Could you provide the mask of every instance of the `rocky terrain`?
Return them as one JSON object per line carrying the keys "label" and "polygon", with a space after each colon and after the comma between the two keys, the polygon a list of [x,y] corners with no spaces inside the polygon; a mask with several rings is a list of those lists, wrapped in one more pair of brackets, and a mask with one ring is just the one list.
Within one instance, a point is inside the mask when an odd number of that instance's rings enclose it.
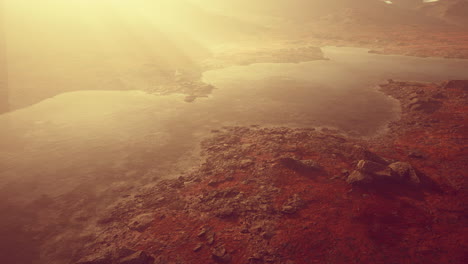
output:
{"label": "rocky terrain", "polygon": [[397,55],[403,55],[423,57],[439,57],[464,59],[468,58],[468,34],[466,30],[436,26],[427,28],[407,25],[391,26],[383,28],[372,25],[360,26],[335,26],[327,28],[327,30],[320,26],[312,26],[310,32],[303,40],[311,45],[324,46],[324,45],[361,47],[370,49],[373,53]]}
{"label": "rocky terrain", "polygon": [[440,83],[421,83],[390,80],[380,88],[385,93],[400,100],[403,112],[400,120],[389,124],[389,133],[373,138],[353,138],[332,129],[307,129],[248,127],[227,127],[212,132],[213,136],[202,143],[205,163],[173,180],[162,180],[134,195],[122,193],[127,198],[106,211],[96,223],[95,235],[88,238],[85,248],[76,248],[71,263],[89,264],[108,263],[390,263],[464,263],[467,242],[466,223],[466,178],[467,164],[466,141],[467,81],[452,81]]}
{"label": "rocky terrain", "polygon": [[291,45],[281,44],[282,48],[276,47],[269,47],[239,48],[232,50],[226,50],[214,53],[212,57],[204,60],[200,63],[200,67],[195,70],[157,71],[160,73],[164,72],[163,77],[158,78],[152,85],[144,90],[151,93],[167,95],[177,93],[186,95],[185,102],[192,102],[200,97],[208,97],[215,87],[202,81],[202,72],[216,69],[220,69],[232,66],[244,66],[259,63],[298,63],[319,60],[326,60],[321,48],[313,46]]}
{"label": "rocky terrain", "polygon": [[[281,127],[226,127],[214,131],[201,145],[203,162],[173,179],[162,179],[170,166],[145,153],[116,169],[95,171],[117,179],[110,187],[103,182],[84,184],[67,194],[52,198],[45,195],[31,202],[13,201],[15,191],[38,192],[34,186],[6,185],[1,196],[2,225],[0,232],[7,239],[0,240],[0,255],[5,263],[86,264],[249,263],[299,264],[304,263],[465,263],[468,240],[466,212],[466,175],[468,161],[466,137],[468,81],[458,80],[435,83],[389,80],[379,88],[384,93],[400,101],[402,112],[400,120],[390,123],[385,133],[368,139],[329,128],[304,129]],[[330,45],[368,48],[371,52],[425,57],[468,58],[468,36],[461,13],[464,1],[457,1],[458,9],[444,2],[421,6],[412,1],[394,13],[379,16],[385,5],[374,0],[372,6],[350,6],[351,0],[333,0],[323,6],[307,0],[297,0],[298,5],[291,5],[290,1],[276,0],[280,5],[266,12],[289,15],[272,23],[253,28],[251,23],[223,16],[208,15],[197,9],[195,18],[184,20],[183,26],[200,21],[199,29],[208,24],[218,25],[204,33],[203,37],[226,41],[234,47],[216,52],[189,38],[158,33],[137,24],[132,36],[123,33],[120,43],[132,46],[138,37],[156,38],[157,51],[142,49],[129,59],[115,60],[121,50],[98,57],[69,52],[83,60],[85,71],[80,76],[78,67],[59,53],[56,60],[39,60],[49,66],[25,67],[12,76],[19,80],[31,80],[38,91],[28,95],[26,86],[12,93],[18,100],[12,107],[19,108],[63,92],[84,89],[137,89],[163,95],[177,93],[186,95],[185,102],[209,95],[215,87],[203,82],[201,76],[205,70],[257,63],[294,63],[326,59],[319,47]],[[55,79],[39,70],[50,71],[51,65],[56,67],[58,76],[72,72],[75,78]],[[264,2],[252,3],[252,10],[262,9]],[[30,76],[48,76],[46,81],[37,82]],[[299,13],[294,8],[306,2],[310,4]],[[133,175],[139,181],[131,183],[123,176]],[[86,67],[103,64],[101,70]],[[245,43],[239,39],[252,35]],[[224,32],[227,27],[238,33]],[[181,16],[194,12],[189,8]],[[424,18],[413,17],[424,12]]]}
{"label": "rocky terrain", "polygon": [[256,63],[297,63],[325,59],[323,52],[319,47],[314,46],[288,45],[282,44],[283,48],[275,47],[267,47],[261,48],[257,47],[253,48],[244,48],[227,51],[222,51],[215,54],[213,58],[206,61],[203,64],[206,69],[217,69],[231,66],[240,65],[244,66]]}

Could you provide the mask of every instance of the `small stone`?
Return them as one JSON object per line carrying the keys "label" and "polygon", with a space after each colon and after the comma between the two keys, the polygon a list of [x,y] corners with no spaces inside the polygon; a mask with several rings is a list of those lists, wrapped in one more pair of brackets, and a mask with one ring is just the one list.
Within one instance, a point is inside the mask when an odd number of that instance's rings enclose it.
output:
{"label": "small stone", "polygon": [[373,180],[372,176],[366,173],[355,170],[348,176],[347,181],[349,184],[360,183],[369,183]]}
{"label": "small stone", "polygon": [[389,165],[389,169],[390,167],[398,179],[408,181],[415,184],[419,184],[420,180],[416,173],[416,172],[412,166],[408,163],[404,162],[396,162]]}
{"label": "small stone", "polygon": [[321,167],[316,161],[310,160],[300,160],[300,162],[303,166],[304,167],[311,170],[320,170],[321,168]]}
{"label": "small stone", "polygon": [[386,166],[372,161],[364,160],[360,160],[355,169],[361,172],[371,174],[375,176],[384,177],[391,177],[392,175],[391,169]]}
{"label": "small stone", "polygon": [[208,231],[205,236],[206,240],[207,238],[207,243],[208,245],[212,245],[214,243],[215,237],[215,233],[212,231]]}
{"label": "small stone", "polygon": [[321,166],[316,162],[312,160],[298,160],[291,158],[282,158],[278,160],[282,165],[290,169],[298,171],[313,171],[320,170]]}
{"label": "small stone", "polygon": [[292,207],[294,206],[288,205],[283,205],[281,211],[283,213],[288,214],[292,214],[296,212],[297,211],[296,208]]}
{"label": "small stone", "polygon": [[94,254],[86,256],[80,259],[76,264],[112,264],[112,257],[110,253],[108,252],[98,252]]}
{"label": "small stone", "polygon": [[139,232],[143,232],[144,231],[150,226],[154,219],[154,215],[152,214],[141,214],[131,219],[129,226],[130,229],[135,230]]}
{"label": "small stone", "polygon": [[116,251],[116,256],[119,258],[124,258],[137,252],[138,251],[126,248],[121,248]]}
{"label": "small stone", "polygon": [[414,99],[411,99],[408,105],[410,106],[415,104],[419,104],[423,102],[418,98],[414,97],[412,98]]}
{"label": "small stone", "polygon": [[239,167],[242,168],[246,168],[251,166],[255,163],[252,160],[248,159],[243,159],[245,160],[241,160],[239,164]]}
{"label": "small stone", "polygon": [[227,176],[226,176],[224,180],[227,181],[233,181],[234,179],[235,178],[231,175]]}
{"label": "small stone", "polygon": [[145,252],[141,251],[139,251],[116,262],[119,264],[153,264],[154,262],[154,258],[149,255]]}
{"label": "small stone", "polygon": [[212,250],[212,257],[216,262],[223,263],[230,263],[232,259],[232,257],[227,253],[226,249],[222,246],[218,246]]}
{"label": "small stone", "polygon": [[205,235],[207,231],[205,231],[207,230],[203,228],[197,235],[199,237],[201,237]]}
{"label": "small stone", "polygon": [[208,183],[209,186],[214,187],[218,186],[221,182],[217,180],[212,179],[212,181],[211,179]]}
{"label": "small stone", "polygon": [[213,249],[212,254],[213,256],[220,257],[224,256],[226,253],[226,251],[224,247],[220,246],[221,247],[217,247]]}
{"label": "small stone", "polygon": [[420,96],[416,93],[412,93],[407,97],[411,100],[412,100],[419,97]]}
{"label": "small stone", "polygon": [[417,150],[413,150],[409,152],[408,157],[416,158],[421,159],[425,158],[424,157],[424,155],[421,151]]}
{"label": "small stone", "polygon": [[423,108],[422,104],[414,104],[410,106],[410,110],[415,111],[421,110]]}
{"label": "small stone", "polygon": [[216,212],[216,216],[220,217],[221,218],[228,218],[236,214],[233,208],[226,205],[227,206],[225,206],[221,208]]}
{"label": "small stone", "polygon": [[240,232],[244,234],[249,233],[250,233],[249,229],[247,228],[243,228]]}
{"label": "small stone", "polygon": [[263,238],[268,240],[274,237],[275,233],[271,231],[264,231],[266,232],[262,232],[261,235]]}
{"label": "small stone", "polygon": [[202,243],[198,243],[193,249],[194,252],[197,252],[201,250],[203,246],[203,244]]}

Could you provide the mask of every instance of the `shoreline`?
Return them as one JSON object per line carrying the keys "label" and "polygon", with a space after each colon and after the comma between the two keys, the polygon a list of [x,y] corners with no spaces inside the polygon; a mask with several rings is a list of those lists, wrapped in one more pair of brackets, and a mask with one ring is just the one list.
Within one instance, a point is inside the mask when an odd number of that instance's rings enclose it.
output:
{"label": "shoreline", "polygon": [[[466,81],[451,89],[450,82],[441,84],[408,82],[391,82],[381,86],[384,92],[399,99],[403,107],[402,119],[391,124],[389,133],[370,140],[353,139],[341,136],[330,130],[247,127],[233,127],[213,132],[214,136],[202,143],[202,149],[207,161],[198,168],[174,180],[164,180],[115,210],[104,224],[94,245],[77,255],[78,263],[98,263],[85,261],[93,256],[110,256],[110,261],[118,257],[115,252],[121,247],[129,248],[131,252],[156,257],[156,263],[169,263],[177,260],[189,263],[263,263],[304,263],[311,258],[321,262],[334,257],[336,261],[353,261],[359,252],[359,263],[385,263],[390,260],[397,262],[405,258],[415,261],[430,263],[462,260],[466,236],[461,232],[454,232],[462,229],[463,202],[467,196],[461,191],[466,182],[463,173],[466,169],[466,157],[460,156],[461,147],[453,148],[454,142],[463,142],[463,128],[459,114],[466,114]],[[421,181],[416,185],[403,181],[379,181],[362,184],[346,184],[358,160],[373,160],[381,162],[408,162],[414,169]],[[426,145],[437,138],[438,144]],[[451,137],[443,136],[448,128]],[[139,209],[135,203],[147,205]],[[441,170],[447,170],[442,176],[437,173]],[[110,237],[120,237],[110,243]],[[105,240],[110,246],[101,246]]]}

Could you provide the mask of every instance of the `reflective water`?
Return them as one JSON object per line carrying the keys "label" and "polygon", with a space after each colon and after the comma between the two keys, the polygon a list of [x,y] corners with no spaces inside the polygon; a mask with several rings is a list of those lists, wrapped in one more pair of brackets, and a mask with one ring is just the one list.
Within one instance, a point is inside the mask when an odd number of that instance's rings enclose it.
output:
{"label": "reflective water", "polygon": [[[176,176],[199,162],[198,147],[201,140],[209,135],[209,131],[225,125],[297,126],[302,127],[328,126],[365,135],[377,133],[387,122],[398,118],[399,108],[397,102],[377,91],[376,85],[387,78],[432,81],[468,78],[468,61],[430,58],[426,59],[398,56],[369,55],[366,50],[328,47],[323,50],[330,60],[295,64],[260,64],[210,71],[203,74],[204,81],[218,87],[209,98],[198,98],[194,103],[185,103],[183,95],[161,96],[148,94],[140,91],[84,91],[65,93],[43,101],[35,105],[0,116],[0,208],[2,215],[0,222],[0,257],[20,263],[51,263],[46,257],[42,262],[38,254],[44,254],[41,243],[52,243],[49,247],[60,251],[65,259],[71,253],[70,241],[91,235],[85,231],[104,215],[107,207],[136,192],[137,187],[154,182],[156,178]],[[45,224],[60,235],[54,240],[36,240],[32,239]],[[112,82],[108,82],[106,90],[112,89]],[[119,76],[106,76],[111,80]]]}
{"label": "reflective water", "polygon": [[15,198],[29,200],[44,194],[55,196],[67,193],[83,185],[99,185],[130,180],[147,182],[156,177],[170,177],[197,163],[197,148],[201,139],[209,135],[209,131],[225,125],[249,125],[310,127],[321,126],[333,127],[369,136],[384,128],[387,122],[398,118],[399,107],[396,101],[387,97],[376,89],[377,84],[389,78],[411,80],[438,81],[449,79],[468,78],[468,61],[368,54],[364,49],[327,47],[324,51],[329,60],[292,64],[258,64],[247,66],[239,66],[205,72],[204,81],[218,87],[209,98],[198,98],[194,103],[185,103],[183,95],[161,96],[148,94],[138,91],[81,91],[62,94],[21,110],[0,116],[0,190],[5,196],[17,192],[26,193]]}

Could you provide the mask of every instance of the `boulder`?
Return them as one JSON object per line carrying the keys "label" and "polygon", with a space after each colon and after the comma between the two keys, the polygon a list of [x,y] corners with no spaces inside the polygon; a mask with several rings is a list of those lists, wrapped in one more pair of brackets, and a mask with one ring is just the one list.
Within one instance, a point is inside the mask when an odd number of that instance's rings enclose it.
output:
{"label": "boulder", "polygon": [[391,169],[387,166],[379,163],[367,160],[360,160],[356,166],[356,170],[366,174],[370,174],[374,176],[381,177],[391,177],[392,173]]}
{"label": "boulder", "polygon": [[414,184],[419,184],[420,180],[416,173],[414,169],[409,163],[405,162],[396,162],[392,163],[388,166],[371,161],[367,160],[360,160],[356,166],[356,170],[351,173],[347,178],[347,182],[351,184],[356,183],[370,183],[379,180],[390,180],[400,182],[410,182]]}
{"label": "boulder", "polygon": [[403,181],[408,181],[415,184],[419,184],[420,180],[416,173],[414,169],[409,163],[405,162],[396,162],[391,164],[390,163],[389,167],[392,171],[395,178],[396,178]]}
{"label": "boulder", "polygon": [[154,219],[154,215],[152,214],[141,214],[131,219],[129,224],[129,228],[133,230],[135,230],[139,232],[143,232],[144,231],[150,226]]}
{"label": "boulder", "polygon": [[344,154],[350,158],[357,160],[367,160],[386,165],[390,164],[388,162],[388,161],[374,153],[361,146],[357,145],[349,145],[345,147],[345,150]]}
{"label": "boulder", "polygon": [[372,176],[366,173],[359,171],[355,170],[348,176],[347,181],[349,184],[360,183],[368,183],[372,182],[373,178]]}
{"label": "boulder", "polygon": [[226,249],[222,246],[218,246],[212,250],[212,257],[216,262],[223,263],[230,263],[232,259],[231,255],[227,253]]}

